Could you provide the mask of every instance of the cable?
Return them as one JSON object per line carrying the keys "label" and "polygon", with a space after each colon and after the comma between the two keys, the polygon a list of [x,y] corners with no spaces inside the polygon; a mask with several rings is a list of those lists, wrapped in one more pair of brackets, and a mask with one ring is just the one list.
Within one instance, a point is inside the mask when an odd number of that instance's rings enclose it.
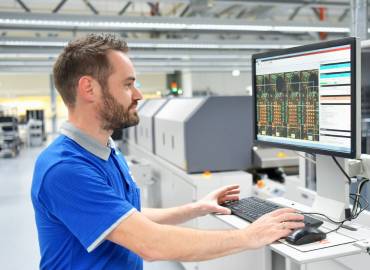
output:
{"label": "cable", "polygon": [[344,224],[345,222],[351,220],[348,218],[341,221],[336,221],[330,218],[326,215],[321,213],[315,212],[302,212],[299,214],[301,214],[318,215],[323,216],[331,222],[335,224],[339,224],[336,228],[327,232],[324,233],[328,234],[334,232],[335,232],[341,228]]}
{"label": "cable", "polygon": [[353,199],[353,205],[351,213],[351,216],[355,216],[355,214],[357,211],[358,205],[360,206],[360,210],[362,208],[362,204],[360,203],[358,193],[354,194],[355,193],[351,193],[350,196],[351,199]]}
{"label": "cable", "polygon": [[[353,205],[352,212],[356,214],[357,212],[359,201],[361,197],[367,204],[368,204],[367,200],[366,199],[362,197],[361,193],[363,188],[365,185],[369,180],[370,179],[363,179],[358,185],[356,194],[349,194],[355,196]],[[361,204],[360,206],[360,210],[362,208]],[[365,209],[369,206],[367,205],[365,208]]]}
{"label": "cable", "polygon": [[321,213],[315,212],[299,212],[299,214],[306,215],[319,215],[324,217],[331,222],[335,224],[340,224],[344,222],[349,220],[350,219],[346,219],[341,221],[336,221],[332,219],[326,215]]}
{"label": "cable", "polygon": [[334,229],[327,232],[324,232],[327,234],[338,231],[343,225],[344,223],[344,221],[339,224],[341,225],[339,225]]}
{"label": "cable", "polygon": [[345,171],[341,166],[337,160],[333,155],[332,158],[338,167],[345,176],[347,179],[350,185],[352,183],[351,180],[351,179]]}
{"label": "cable", "polygon": [[[336,221],[332,219],[326,215],[321,213],[315,212],[300,212],[300,214],[313,215],[319,215],[324,217],[331,222],[335,224],[339,224],[336,228],[325,233],[327,234],[338,231],[344,224],[347,221],[351,221],[349,220],[355,219],[369,206],[369,202],[360,194],[352,194],[354,193],[350,194],[351,198],[352,198],[354,195],[357,200],[358,198],[358,205],[360,206],[359,210],[361,211],[357,212],[358,206],[356,208],[356,212],[352,212],[351,216],[341,221]],[[363,207],[360,201],[360,199],[364,200],[367,206]]]}
{"label": "cable", "polygon": [[[331,222],[335,224],[339,224],[336,228],[325,233],[328,234],[334,232],[338,230],[343,226],[346,221],[351,221],[349,220],[355,219],[365,210],[369,207],[369,203],[361,194],[362,190],[366,183],[368,183],[370,180],[365,178],[358,184],[357,191],[356,193],[351,193],[350,196],[354,201],[352,209],[350,216],[345,219],[341,221],[336,221],[330,218],[326,215],[321,213],[315,212],[300,212],[300,214],[315,215],[319,215],[324,217]],[[342,167],[334,156],[332,156],[333,161],[334,161],[340,170],[344,175],[348,181],[348,182],[350,186],[352,182],[350,177],[349,176]],[[360,200],[362,199],[366,204],[367,205],[363,206]],[[312,162],[314,162],[312,160],[306,157],[303,157]],[[297,153],[300,157],[301,155]]]}
{"label": "cable", "polygon": [[[353,195],[359,198],[358,201],[359,206],[360,204],[360,211],[357,212],[357,206],[356,208],[356,212],[352,213],[352,218],[354,219],[358,217],[362,212],[368,208],[369,204],[369,202],[360,194],[351,194],[349,195]],[[359,200],[359,199],[362,199],[366,204],[363,208]]]}
{"label": "cable", "polygon": [[359,192],[360,190],[360,194],[361,193],[363,186],[369,181],[370,181],[369,179],[365,178],[360,182],[359,186],[360,186]]}

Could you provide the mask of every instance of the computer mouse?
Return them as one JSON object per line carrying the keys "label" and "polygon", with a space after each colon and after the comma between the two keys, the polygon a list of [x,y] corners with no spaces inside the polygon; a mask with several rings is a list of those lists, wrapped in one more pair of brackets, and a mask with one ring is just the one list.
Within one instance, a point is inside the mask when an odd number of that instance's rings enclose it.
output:
{"label": "computer mouse", "polygon": [[326,238],[326,233],[314,227],[310,226],[306,226],[306,227],[299,229],[296,230],[290,235],[286,238],[286,241],[291,244],[296,245],[301,245],[310,243],[322,240]]}

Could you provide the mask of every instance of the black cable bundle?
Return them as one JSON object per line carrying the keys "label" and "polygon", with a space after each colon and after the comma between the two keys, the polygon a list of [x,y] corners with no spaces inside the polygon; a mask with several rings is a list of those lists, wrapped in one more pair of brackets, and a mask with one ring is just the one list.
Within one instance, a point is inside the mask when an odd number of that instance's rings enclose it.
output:
{"label": "black cable bundle", "polygon": [[[306,212],[300,214],[302,214],[319,215],[324,217],[331,222],[335,224],[339,224],[338,227],[328,232],[326,232],[326,234],[339,230],[343,225],[346,221],[351,221],[349,220],[355,219],[365,210],[369,207],[369,203],[361,194],[363,188],[368,181],[369,183],[369,179],[364,178],[359,184],[357,188],[357,192],[355,193],[351,193],[349,197],[353,199],[353,206],[351,212],[350,210],[350,215],[343,220],[341,221],[336,221],[323,214],[315,212]],[[345,171],[340,165],[336,158],[332,156],[333,159],[336,164],[341,171],[345,176],[349,183],[350,184],[352,184],[351,179]],[[361,202],[361,200],[365,203],[364,207]]]}

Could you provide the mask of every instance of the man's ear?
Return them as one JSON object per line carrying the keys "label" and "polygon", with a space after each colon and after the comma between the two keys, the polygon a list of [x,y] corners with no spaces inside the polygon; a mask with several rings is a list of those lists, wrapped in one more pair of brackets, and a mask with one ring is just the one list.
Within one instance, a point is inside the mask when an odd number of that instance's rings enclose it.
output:
{"label": "man's ear", "polygon": [[90,76],[83,76],[79,79],[77,87],[78,95],[80,98],[86,102],[90,103],[95,101],[98,97],[97,98],[99,84],[97,83],[95,79]]}

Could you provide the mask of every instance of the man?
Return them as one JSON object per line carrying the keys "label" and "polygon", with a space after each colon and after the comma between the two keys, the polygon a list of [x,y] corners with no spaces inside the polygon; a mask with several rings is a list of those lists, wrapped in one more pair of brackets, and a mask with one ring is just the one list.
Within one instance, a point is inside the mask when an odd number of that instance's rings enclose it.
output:
{"label": "man", "polygon": [[292,230],[303,226],[302,216],[297,214],[291,209],[281,209],[264,216],[243,230],[220,231],[204,231],[173,226],[193,218],[211,213],[231,214],[229,210],[219,205],[225,201],[238,199],[239,191],[238,186],[228,186],[215,191],[198,202],[167,209],[140,209],[140,195],[122,155],[114,146],[110,136],[114,129],[136,125],[139,121],[136,110],[137,102],[143,97],[134,84],[136,76],[133,65],[126,54],[128,49],[125,42],[110,35],[90,35],[69,43],[57,60],[54,66],[54,74],[55,84],[68,109],[68,122],[63,125],[60,136],[39,156],[35,166],[32,188],[32,199],[35,211],[41,255],[40,269],[142,269],[142,258],[146,260],[167,260],[194,261],[211,259],[245,250],[258,248],[290,234]]}

